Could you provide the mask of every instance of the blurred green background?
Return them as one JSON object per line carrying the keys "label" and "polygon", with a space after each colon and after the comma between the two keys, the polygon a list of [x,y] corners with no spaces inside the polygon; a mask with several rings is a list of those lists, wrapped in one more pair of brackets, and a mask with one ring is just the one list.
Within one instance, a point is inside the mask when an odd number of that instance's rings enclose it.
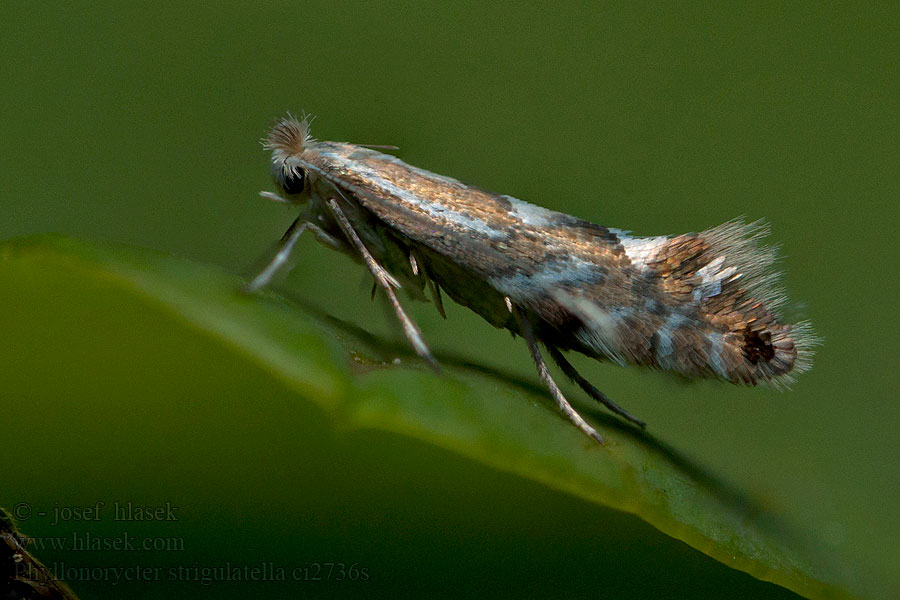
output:
{"label": "blurred green background", "polygon": [[[898,321],[897,199],[900,195],[900,65],[896,7],[787,7],[781,4],[606,5],[562,3],[543,10],[514,3],[430,4],[251,3],[201,7],[170,3],[112,3],[6,4],[0,40],[0,215],[0,239],[47,231],[141,245],[243,273],[291,222],[291,211],[255,197],[258,190],[271,189],[266,158],[257,141],[276,117],[290,111],[317,115],[312,134],[322,139],[397,145],[404,161],[599,223],[648,235],[704,229],[740,215],[771,222],[771,241],[780,244],[795,314],[811,319],[825,340],[812,369],[787,393],[706,383],[683,385],[659,374],[578,361],[588,378],[648,424],[654,434],[765,502],[815,539],[824,550],[858,564],[875,593],[900,594],[900,515]],[[306,239],[297,247],[301,258],[283,286],[297,295],[369,330],[397,338],[399,330],[368,297],[368,279],[349,260]],[[432,346],[534,378],[526,349],[459,307],[449,306],[446,323],[427,305],[406,303]]]}

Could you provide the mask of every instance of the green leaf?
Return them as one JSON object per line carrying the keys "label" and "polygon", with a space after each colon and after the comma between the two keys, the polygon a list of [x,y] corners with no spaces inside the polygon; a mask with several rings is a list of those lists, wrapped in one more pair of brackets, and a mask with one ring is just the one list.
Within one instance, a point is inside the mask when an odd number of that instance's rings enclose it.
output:
{"label": "green leaf", "polygon": [[[173,569],[189,556],[193,565],[249,554],[292,565],[359,559],[370,566],[370,584],[393,590],[475,590],[531,594],[594,590],[598,596],[642,597],[658,586],[679,597],[784,596],[784,590],[745,576],[738,570],[809,598],[850,598],[851,575],[812,555],[800,538],[762,508],[659,441],[597,411],[588,412],[610,442],[602,448],[561,418],[537,381],[522,381],[452,356],[437,356],[447,372],[436,377],[400,344],[385,342],[312,306],[271,293],[240,294],[241,279],[209,267],[144,250],[41,235],[0,245],[0,275],[4,418],[7,434],[25,449],[8,466],[0,503],[8,508],[22,499],[49,507],[103,502],[103,519],[21,522],[32,536],[64,530],[115,536],[124,522],[113,517],[126,501],[178,505],[184,514],[167,534],[188,541],[188,554],[150,554],[150,563]],[[98,566],[132,559],[130,554],[73,554],[53,549],[38,553],[50,567],[51,558]],[[61,574],[81,595],[110,593],[108,582]],[[166,586],[191,586],[190,576],[164,577]],[[160,525],[125,521],[160,536]],[[374,588],[335,588],[350,595]],[[665,536],[681,541],[719,564]]]}

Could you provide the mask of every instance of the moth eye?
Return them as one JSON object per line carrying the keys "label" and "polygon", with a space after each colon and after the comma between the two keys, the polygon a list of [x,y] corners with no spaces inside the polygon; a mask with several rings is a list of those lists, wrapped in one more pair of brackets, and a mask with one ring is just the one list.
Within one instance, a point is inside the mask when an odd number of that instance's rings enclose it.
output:
{"label": "moth eye", "polygon": [[304,191],[305,183],[305,174],[303,170],[299,169],[290,169],[284,176],[281,186],[286,194],[299,194]]}

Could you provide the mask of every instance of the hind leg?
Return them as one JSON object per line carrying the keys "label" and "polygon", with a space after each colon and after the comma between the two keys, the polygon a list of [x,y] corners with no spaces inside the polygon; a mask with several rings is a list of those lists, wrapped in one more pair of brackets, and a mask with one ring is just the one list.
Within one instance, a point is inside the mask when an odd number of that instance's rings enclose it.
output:
{"label": "hind leg", "polygon": [[534,336],[533,327],[527,316],[520,308],[513,305],[513,310],[538,372],[540,378],[547,388],[562,413],[577,427],[588,436],[601,444],[605,444],[605,440],[591,425],[586,422],[567,400],[554,380],[541,354]]}

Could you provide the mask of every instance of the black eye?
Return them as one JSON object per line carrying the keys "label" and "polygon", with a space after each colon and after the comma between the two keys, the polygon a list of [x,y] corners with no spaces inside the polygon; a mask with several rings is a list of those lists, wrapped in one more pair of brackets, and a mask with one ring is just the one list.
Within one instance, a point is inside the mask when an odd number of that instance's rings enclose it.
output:
{"label": "black eye", "polygon": [[292,169],[286,173],[280,187],[288,194],[299,194],[304,191],[305,183],[305,174],[303,170],[299,169]]}

